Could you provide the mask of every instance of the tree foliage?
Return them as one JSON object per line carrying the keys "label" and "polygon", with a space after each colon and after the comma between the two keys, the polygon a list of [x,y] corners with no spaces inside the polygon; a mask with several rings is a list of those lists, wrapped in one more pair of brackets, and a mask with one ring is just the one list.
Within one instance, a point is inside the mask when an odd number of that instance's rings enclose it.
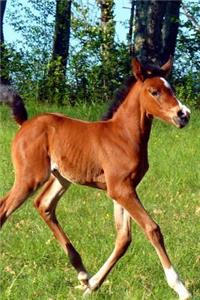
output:
{"label": "tree foliage", "polygon": [[32,0],[27,0],[26,4],[21,0],[12,1],[10,8],[7,12],[6,20],[16,33],[16,38],[15,42],[9,43],[6,44],[8,49],[9,63],[9,69],[11,73],[12,84],[18,87],[20,91],[26,98],[37,99],[38,95],[38,87],[41,79],[47,71],[47,67],[49,60],[49,54],[51,53],[53,34],[53,19],[55,12],[55,5],[54,0],[46,0],[42,1]]}
{"label": "tree foliage", "polygon": [[199,86],[200,78],[200,27],[197,25],[200,24],[200,5],[196,2],[189,2],[184,0],[181,11],[181,21],[178,34],[176,51],[175,56],[176,66],[174,74],[174,82],[181,97],[185,99],[190,105],[194,105],[198,108],[200,108],[200,84]]}
{"label": "tree foliage", "polygon": [[[115,9],[118,1],[110,0],[98,0],[94,1],[78,0],[71,1],[63,0],[29,0],[25,2],[21,0],[10,1],[11,6],[7,7],[5,22],[11,26],[17,35],[15,42],[8,43],[5,35],[4,46],[6,50],[4,58],[1,51],[2,61],[14,84],[26,98],[39,99],[51,102],[57,102],[61,104],[68,102],[73,104],[77,101],[108,101],[112,96],[114,91],[129,74],[130,66],[130,49],[135,48],[135,52],[144,60],[164,62],[170,54],[175,54],[175,67],[173,79],[183,97],[191,96],[192,102],[200,103],[198,97],[200,65],[200,55],[199,51],[200,37],[199,25],[200,15],[200,6],[194,2],[183,1],[183,5],[180,9],[180,1],[130,1],[130,15],[128,28],[124,26],[127,33],[127,41],[119,41],[116,36],[116,26]],[[57,22],[59,2],[63,4],[65,15]],[[55,25],[62,24],[58,33],[64,32],[63,38],[59,38],[56,43],[56,34],[58,30]],[[69,24],[70,16],[66,14],[66,8],[70,3],[71,23]],[[71,33],[71,39],[69,44],[69,29]],[[178,35],[176,40],[177,30]]]}

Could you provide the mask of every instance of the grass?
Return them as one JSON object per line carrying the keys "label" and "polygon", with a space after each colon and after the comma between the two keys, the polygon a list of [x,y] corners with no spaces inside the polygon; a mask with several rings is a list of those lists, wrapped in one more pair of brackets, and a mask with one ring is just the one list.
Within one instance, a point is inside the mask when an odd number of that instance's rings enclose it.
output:
{"label": "grass", "polygon": [[[154,122],[149,148],[150,169],[139,187],[139,195],[147,209],[162,228],[168,250],[176,268],[190,290],[193,294],[193,299],[200,299],[200,240],[199,236],[200,228],[200,190],[199,186],[200,180],[199,164],[200,160],[200,141],[199,137],[200,119],[199,112],[194,110],[189,127],[179,130],[158,121]],[[0,270],[0,300],[30,300],[34,299],[47,300],[65,300],[82,299],[82,293],[74,288],[78,284],[76,274],[64,253],[60,248],[49,230],[32,207],[32,201],[30,200],[11,216],[0,234],[0,247],[1,251]],[[57,214],[64,229],[68,234],[81,255],[89,271],[94,274],[107,258],[113,247],[115,236],[113,225],[112,203],[103,192],[93,189],[73,185],[65,196],[61,200],[57,210]],[[168,288],[159,262],[154,250],[136,225],[132,224],[133,242],[124,258],[120,261],[111,273],[101,289],[89,298],[93,300],[115,300],[119,299],[128,300],[170,300],[177,299],[176,295]],[[0,106],[0,198],[12,187],[13,173],[10,157],[10,146],[17,127],[11,118],[8,109]],[[83,105],[59,108],[28,104],[28,109],[31,115],[44,111],[59,111],[78,118],[95,120],[102,113],[103,109],[101,105]]]}

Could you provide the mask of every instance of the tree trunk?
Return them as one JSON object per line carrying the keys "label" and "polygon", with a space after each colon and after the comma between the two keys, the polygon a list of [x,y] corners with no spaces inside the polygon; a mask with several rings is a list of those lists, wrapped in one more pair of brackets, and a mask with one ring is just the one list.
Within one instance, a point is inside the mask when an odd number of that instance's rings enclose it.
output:
{"label": "tree trunk", "polygon": [[174,55],[179,22],[179,12],[181,0],[173,1],[165,1],[153,0],[145,1],[141,0],[136,0],[135,32],[134,34],[135,50],[136,55],[144,62],[150,62],[158,64],[162,64],[164,62],[168,59],[170,55]]}
{"label": "tree trunk", "polygon": [[100,6],[101,14],[101,49],[102,71],[102,78],[103,96],[104,100],[108,101],[110,98],[110,93],[112,89],[112,79],[114,79],[113,56],[115,45],[114,39],[115,33],[114,10],[114,0],[97,0],[97,4]]}
{"label": "tree trunk", "polygon": [[101,44],[102,50],[101,48],[103,60],[107,61],[109,59],[110,51],[114,50],[113,49],[114,41],[115,28],[114,27],[114,15],[113,11],[114,5],[114,1],[112,0],[97,0],[97,2],[100,6],[101,14],[101,20],[102,36],[102,40]]}
{"label": "tree trunk", "polygon": [[68,0],[56,0],[56,9],[55,24],[53,45],[52,56],[49,65],[46,77],[43,82],[40,88],[39,93],[39,99],[44,100],[56,102],[62,105],[65,94],[65,83],[66,69],[69,51],[70,36],[71,18],[71,5],[72,1]]}
{"label": "tree trunk", "polygon": [[136,2],[135,0],[131,0],[131,10],[129,22],[129,31],[127,36],[128,44],[129,48],[130,56],[133,56],[135,52],[133,42],[133,25],[135,12],[135,8]]}
{"label": "tree trunk", "polygon": [[56,13],[55,24],[54,43],[53,47],[52,60],[54,61],[58,59],[60,56],[61,60],[61,66],[64,76],[66,73],[66,68],[69,50],[70,33],[71,13],[71,2],[73,1],[65,0],[57,0],[56,5]]}
{"label": "tree trunk", "polygon": [[144,60],[144,58],[147,57],[147,46],[146,39],[147,31],[146,33],[147,20],[148,2],[149,1],[137,0],[136,1],[136,6],[135,21],[135,25],[134,40],[135,52],[136,56],[140,58],[143,62]]}
{"label": "tree trunk", "polygon": [[7,0],[0,0],[0,41],[2,45],[4,42],[3,27],[3,19],[5,11]]}
{"label": "tree trunk", "polygon": [[147,39],[146,37],[147,45],[147,61],[153,63],[160,64],[162,49],[162,27],[164,19],[164,15],[166,10],[167,1],[160,1],[150,0],[152,1],[148,1],[147,22]]}
{"label": "tree trunk", "polygon": [[181,3],[181,0],[176,0],[178,1],[168,1],[166,10],[162,33],[162,44],[163,44],[161,56],[161,62],[164,63],[170,56],[171,55],[173,56],[175,52],[176,41],[178,32],[179,22],[179,15]]}
{"label": "tree trunk", "polygon": [[3,20],[6,7],[7,0],[0,0],[0,83],[9,83],[9,77],[8,60],[7,51],[4,43],[3,24]]}

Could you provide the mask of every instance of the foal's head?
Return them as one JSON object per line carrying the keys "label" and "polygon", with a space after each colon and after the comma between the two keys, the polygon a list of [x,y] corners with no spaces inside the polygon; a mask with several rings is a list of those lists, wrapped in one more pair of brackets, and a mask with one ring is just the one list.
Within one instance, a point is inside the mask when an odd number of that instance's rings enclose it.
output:
{"label": "foal's head", "polygon": [[156,117],[174,125],[179,128],[183,127],[188,123],[190,115],[190,110],[177,99],[169,83],[165,78],[170,73],[172,65],[172,61],[171,59],[165,64],[160,68],[152,68],[150,67],[144,68],[137,59],[133,59],[132,63],[134,76],[136,77],[136,79],[142,83],[140,94],[140,102],[143,109],[148,117]]}

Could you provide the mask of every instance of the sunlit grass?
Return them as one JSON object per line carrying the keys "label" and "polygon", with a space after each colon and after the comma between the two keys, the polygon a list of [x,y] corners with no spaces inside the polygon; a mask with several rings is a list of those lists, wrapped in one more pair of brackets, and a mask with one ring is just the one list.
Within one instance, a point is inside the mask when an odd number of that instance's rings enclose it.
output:
{"label": "sunlit grass", "polygon": [[[165,237],[167,248],[176,268],[194,296],[193,299],[200,299],[200,240],[199,236],[200,228],[200,173],[199,169],[200,161],[200,141],[199,137],[200,119],[200,113],[193,111],[190,126],[181,131],[157,121],[154,124],[149,149],[150,170],[139,187],[138,192],[146,208],[160,225]],[[82,299],[82,293],[74,288],[78,284],[75,271],[70,265],[68,259],[53,237],[51,233],[33,208],[31,199],[23,207],[11,216],[0,234],[1,263],[0,268],[0,299],[21,300],[34,299],[47,300]],[[113,226],[113,211],[112,203],[103,192],[96,190],[73,185],[61,200],[57,210],[57,214],[63,227],[82,256],[85,264],[91,274],[95,273],[103,263],[111,252],[114,244],[115,234]],[[117,265],[99,291],[89,299],[102,300],[114,299],[133,300],[149,299],[154,300],[165,300],[178,299],[168,287],[157,257],[151,246],[137,226],[133,223],[133,242],[126,255]],[[17,127],[10,117],[8,109],[0,106],[0,196],[4,195],[11,187],[13,180],[13,173],[10,155],[10,146]],[[28,108],[31,116],[43,111],[63,111],[70,116],[87,119],[98,119],[102,114],[103,109],[101,105],[96,106],[78,105],[74,107],[65,107],[61,108],[30,104]]]}

